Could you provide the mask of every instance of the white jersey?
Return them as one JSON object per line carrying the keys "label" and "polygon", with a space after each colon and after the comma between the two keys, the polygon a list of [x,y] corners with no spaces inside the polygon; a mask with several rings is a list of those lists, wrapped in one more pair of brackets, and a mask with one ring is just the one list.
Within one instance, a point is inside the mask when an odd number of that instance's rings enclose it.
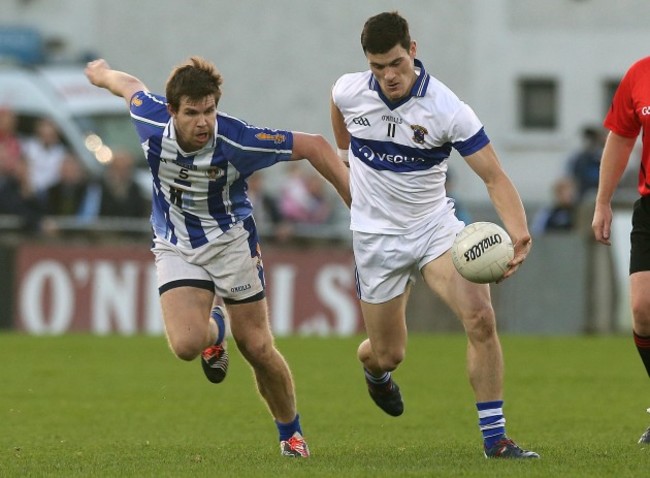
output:
{"label": "white jersey", "polygon": [[349,156],[350,164],[350,184],[352,196],[351,217],[351,230],[371,233],[402,234],[415,229],[425,222],[430,222],[452,207],[451,200],[446,197],[445,184],[447,161],[453,147],[463,156],[471,155],[490,143],[480,121],[470,107],[463,102],[446,86],[426,72],[421,62],[415,60],[418,77],[409,95],[398,102],[392,102],[383,95],[378,83],[370,71],[346,74],[339,78],[333,86],[332,99],[342,114],[351,137]]}

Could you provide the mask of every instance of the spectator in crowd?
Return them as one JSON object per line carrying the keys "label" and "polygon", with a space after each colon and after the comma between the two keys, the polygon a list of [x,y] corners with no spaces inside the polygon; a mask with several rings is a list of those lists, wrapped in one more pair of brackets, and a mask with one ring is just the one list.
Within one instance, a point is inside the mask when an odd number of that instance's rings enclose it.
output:
{"label": "spectator in crowd", "polygon": [[147,217],[151,206],[141,193],[140,187],[136,181],[134,173],[135,159],[132,154],[124,150],[119,150],[114,152],[112,159],[108,164],[100,185],[99,216],[104,217],[118,216],[123,217]]}
{"label": "spectator in crowd", "polygon": [[600,163],[606,136],[604,131],[601,127],[595,126],[585,126],[582,131],[582,148],[569,157],[567,166],[568,168],[568,175],[574,180],[576,187],[576,198],[577,202],[582,201],[588,193],[595,194],[598,186]]}
{"label": "spectator in crowd", "polygon": [[28,230],[38,229],[40,221],[40,213],[38,205],[35,200],[29,179],[28,168],[23,156],[21,143],[16,132],[17,117],[11,109],[4,107],[0,107],[0,214],[7,214],[14,215],[20,218],[22,227]]}
{"label": "spectator in crowd", "polygon": [[574,228],[576,219],[576,186],[574,180],[569,177],[563,177],[554,182],[552,189],[553,195],[553,200],[552,204],[541,209],[534,218],[531,227],[531,232],[535,235],[539,235],[549,232],[566,232],[570,231]]}
{"label": "spectator in crowd", "polygon": [[267,191],[264,185],[264,176],[262,172],[257,171],[248,178],[248,196],[253,208],[256,224],[261,235],[265,236],[277,242],[285,242],[291,238],[293,234],[291,225],[285,221],[280,211],[277,199]]}
{"label": "spectator in crowd", "polygon": [[280,192],[280,210],[284,219],[292,223],[315,224],[326,224],[332,215],[333,207],[323,180],[318,176],[303,169],[300,164],[289,164],[289,175]]}
{"label": "spectator in crowd", "polygon": [[26,138],[23,143],[23,151],[28,167],[28,177],[34,194],[41,204],[45,205],[47,198],[47,190],[59,180],[60,169],[67,152],[67,149],[63,143],[56,125],[50,118],[41,118],[36,121],[33,136]]}
{"label": "spectator in crowd", "polygon": [[18,136],[16,130],[17,119],[15,113],[10,109],[6,107],[0,107],[0,176],[7,177],[17,177],[23,161],[21,144]]}
{"label": "spectator in crowd", "polygon": [[87,198],[89,183],[85,170],[77,157],[72,152],[67,152],[61,164],[59,178],[57,182],[48,188],[45,211],[47,215],[60,216],[82,216]]}

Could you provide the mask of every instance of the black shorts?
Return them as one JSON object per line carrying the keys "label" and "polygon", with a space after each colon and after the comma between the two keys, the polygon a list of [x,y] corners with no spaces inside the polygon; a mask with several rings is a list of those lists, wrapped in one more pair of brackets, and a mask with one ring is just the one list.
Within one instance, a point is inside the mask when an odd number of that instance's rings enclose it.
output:
{"label": "black shorts", "polygon": [[634,203],[632,219],[632,230],[630,236],[631,243],[630,260],[630,266],[629,270],[630,274],[642,271],[650,271],[650,196],[644,196]]}

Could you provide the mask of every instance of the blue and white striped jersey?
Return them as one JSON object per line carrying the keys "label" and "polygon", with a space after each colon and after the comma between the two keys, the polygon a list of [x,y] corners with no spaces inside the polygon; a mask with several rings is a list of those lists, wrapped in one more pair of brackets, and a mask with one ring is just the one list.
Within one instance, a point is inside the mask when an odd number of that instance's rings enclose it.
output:
{"label": "blue and white striped jersey", "polygon": [[218,111],[213,142],[196,152],[186,153],[178,145],[172,119],[167,110],[165,97],[142,91],[135,94],[130,101],[131,118],[135,125],[153,177],[153,200],[151,221],[155,235],[183,249],[195,249],[209,242],[252,214],[252,205],[247,196],[246,178],[258,170],[290,159],[293,145],[292,132],[251,126],[240,120]]}
{"label": "blue and white striped jersey", "polygon": [[351,137],[349,156],[352,199],[351,216],[351,229],[369,233],[402,234],[414,229],[438,215],[449,203],[445,190],[447,161],[453,147],[463,156],[471,155],[490,143],[481,123],[473,111],[442,83],[427,73],[420,61],[415,60],[418,77],[409,95],[398,102],[392,102],[385,97],[371,71],[345,74],[336,81],[332,90],[333,101],[341,112]]}

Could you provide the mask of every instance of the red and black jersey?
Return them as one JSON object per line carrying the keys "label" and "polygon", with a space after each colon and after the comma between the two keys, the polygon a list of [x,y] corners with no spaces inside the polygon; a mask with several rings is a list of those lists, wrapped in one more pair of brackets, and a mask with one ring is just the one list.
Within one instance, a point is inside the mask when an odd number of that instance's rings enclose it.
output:
{"label": "red and black jersey", "polygon": [[609,111],[604,120],[604,126],[613,132],[624,137],[636,138],[643,129],[642,144],[642,155],[639,175],[638,190],[642,196],[650,196],[650,56],[638,61],[629,68],[622,80],[615,94]]}

